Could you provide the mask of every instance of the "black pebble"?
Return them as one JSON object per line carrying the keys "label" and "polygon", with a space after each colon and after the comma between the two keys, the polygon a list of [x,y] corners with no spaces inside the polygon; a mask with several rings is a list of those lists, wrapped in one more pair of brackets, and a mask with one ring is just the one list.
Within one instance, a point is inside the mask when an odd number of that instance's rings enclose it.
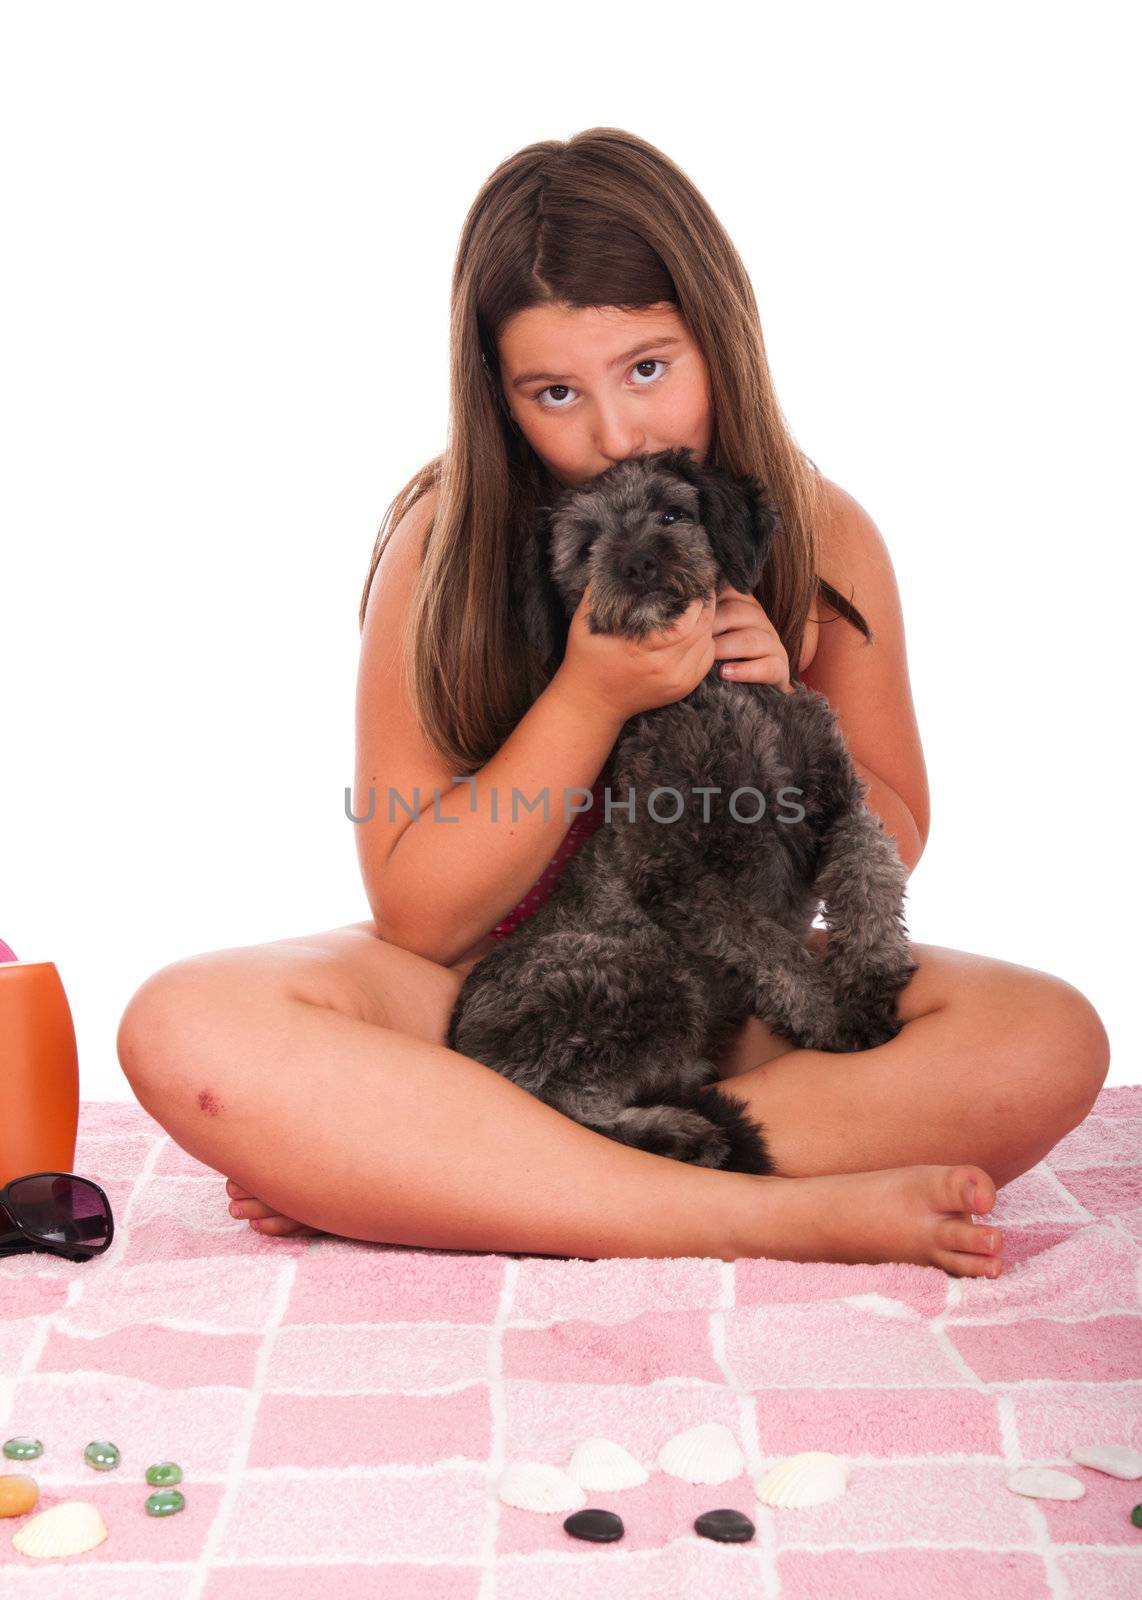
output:
{"label": "black pebble", "polygon": [[755,1534],[755,1526],[747,1516],[734,1509],[718,1509],[701,1514],[694,1523],[695,1530],[702,1536],[721,1542],[742,1542],[752,1539]]}
{"label": "black pebble", "polygon": [[563,1528],[574,1537],[593,1542],[610,1542],[620,1539],[624,1532],[623,1522],[617,1514],[603,1509],[588,1508],[572,1514],[564,1520]]}

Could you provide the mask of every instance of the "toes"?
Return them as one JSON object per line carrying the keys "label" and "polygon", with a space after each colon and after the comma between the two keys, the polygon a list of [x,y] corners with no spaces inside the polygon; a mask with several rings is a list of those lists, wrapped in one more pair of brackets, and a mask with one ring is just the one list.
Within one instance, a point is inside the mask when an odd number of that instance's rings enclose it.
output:
{"label": "toes", "polygon": [[279,1236],[315,1232],[310,1226],[279,1214],[265,1203],[238,1188],[238,1197],[230,1201],[228,1208],[232,1216],[239,1220],[247,1220],[256,1231]]}
{"label": "toes", "polygon": [[996,1198],[995,1186],[989,1176],[978,1166],[962,1165],[944,1169],[940,1181],[942,1200],[940,1209],[953,1212],[963,1212],[985,1215],[993,1209]]}
{"label": "toes", "polygon": [[970,1277],[994,1279],[1002,1273],[1003,1265],[1001,1257],[937,1249],[934,1253],[934,1263],[950,1274],[959,1277]]}
{"label": "toes", "polygon": [[936,1231],[936,1243],[939,1248],[956,1253],[967,1253],[993,1256],[998,1255],[1002,1247],[1002,1236],[998,1228],[980,1226],[969,1221],[947,1219],[938,1223]]}

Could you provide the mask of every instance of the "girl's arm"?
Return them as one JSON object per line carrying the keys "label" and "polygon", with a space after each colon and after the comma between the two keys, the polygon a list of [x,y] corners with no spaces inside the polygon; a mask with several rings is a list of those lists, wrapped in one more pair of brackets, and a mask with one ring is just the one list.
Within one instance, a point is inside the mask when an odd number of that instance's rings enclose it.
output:
{"label": "girl's arm", "polygon": [[873,643],[820,599],[821,624],[816,654],[801,676],[806,685],[824,694],[835,711],[860,777],[869,785],[867,803],[895,839],[899,857],[911,872],[922,854],[929,832],[929,796],[926,769],[908,675],[902,610],[893,566],[883,538],[868,513],[846,492],[826,479],[828,512],[820,535],[820,574],[859,609],[873,632]]}
{"label": "girl's arm", "polygon": [[[430,491],[407,512],[389,538],[371,588],[363,628],[357,692],[357,756],[353,815],[366,817],[372,787],[374,816],[355,825],[358,855],[370,907],[379,936],[443,965],[452,965],[520,901],[554,855],[570,824],[564,813],[564,791],[591,790],[621,731],[622,717],[608,719],[605,708],[581,705],[557,674],[493,757],[471,778],[461,782],[421,732],[408,701],[399,669],[398,642],[436,496]],[[539,806],[529,812],[521,799],[512,819],[512,787]],[[570,793],[570,804],[579,805],[589,796]],[[398,796],[389,819],[389,788]],[[497,798],[497,820],[492,819],[492,790]],[[549,797],[546,819],[541,797],[545,789]]]}

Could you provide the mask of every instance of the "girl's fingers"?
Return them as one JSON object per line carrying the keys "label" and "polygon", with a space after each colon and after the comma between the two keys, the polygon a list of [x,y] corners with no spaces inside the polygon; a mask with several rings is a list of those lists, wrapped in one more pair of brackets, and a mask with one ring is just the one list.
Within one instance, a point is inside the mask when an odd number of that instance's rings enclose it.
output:
{"label": "girl's fingers", "polygon": [[757,683],[767,683],[785,686],[787,674],[786,662],[775,657],[761,657],[748,660],[738,660],[720,661],[718,670],[722,676],[730,680]]}

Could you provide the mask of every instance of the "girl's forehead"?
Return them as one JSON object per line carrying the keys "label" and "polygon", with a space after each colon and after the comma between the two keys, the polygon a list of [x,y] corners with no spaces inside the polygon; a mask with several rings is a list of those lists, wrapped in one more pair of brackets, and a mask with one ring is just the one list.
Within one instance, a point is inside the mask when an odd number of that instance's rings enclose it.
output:
{"label": "girl's forehead", "polygon": [[576,352],[606,354],[612,350],[619,355],[629,343],[658,336],[686,338],[686,327],[675,308],[666,306],[629,310],[613,307],[571,308],[558,305],[546,305],[527,308],[511,317],[500,332],[500,349],[521,366],[533,361],[566,359]]}

